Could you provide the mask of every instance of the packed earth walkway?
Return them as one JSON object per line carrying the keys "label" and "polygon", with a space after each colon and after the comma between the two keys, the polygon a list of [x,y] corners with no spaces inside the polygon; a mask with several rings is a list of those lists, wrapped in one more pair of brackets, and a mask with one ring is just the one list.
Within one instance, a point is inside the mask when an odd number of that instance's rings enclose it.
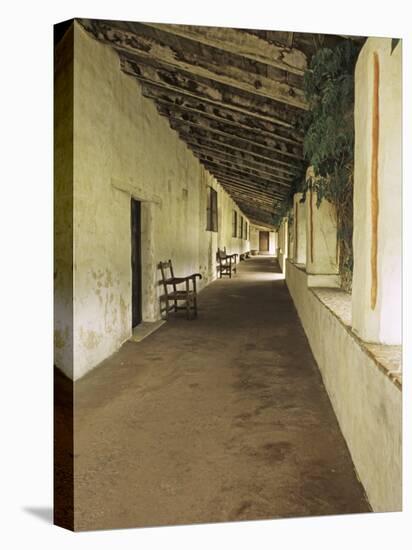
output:
{"label": "packed earth walkway", "polygon": [[75,480],[75,528],[81,530],[156,525],[197,523],[367,512],[370,508],[358,479],[319,372],[276,259],[261,255],[242,262],[234,278],[214,281],[199,294],[199,317],[189,322],[183,313],[172,315],[162,327],[139,343],[128,342],[115,354],[75,383],[75,428],[74,432]]}

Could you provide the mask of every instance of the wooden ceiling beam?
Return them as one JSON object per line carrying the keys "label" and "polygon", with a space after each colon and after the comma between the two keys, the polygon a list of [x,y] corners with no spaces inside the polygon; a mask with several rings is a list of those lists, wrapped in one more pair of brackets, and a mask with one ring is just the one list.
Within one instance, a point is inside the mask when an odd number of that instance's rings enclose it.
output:
{"label": "wooden ceiling beam", "polygon": [[226,185],[235,188],[239,192],[243,192],[252,196],[269,202],[273,205],[278,201],[282,201],[284,197],[269,191],[261,190],[254,187],[249,186],[246,184],[230,177],[230,176],[223,174],[217,175],[219,176],[214,176],[222,185]]}
{"label": "wooden ceiling beam", "polygon": [[248,217],[250,224],[259,227],[263,227],[270,230],[275,231],[277,231],[277,227],[272,223],[265,222],[256,220],[251,216],[249,215]]}
{"label": "wooden ceiling beam", "polygon": [[176,42],[173,48],[163,44],[151,37],[144,36],[145,25],[129,23],[130,30],[126,30],[117,26],[116,21],[104,21],[83,19],[79,21],[84,27],[99,40],[110,45],[121,54],[126,54],[139,62],[143,61],[152,64],[157,67],[171,71],[178,71],[196,78],[207,79],[209,82],[229,86],[233,89],[267,100],[275,101],[306,110],[308,107],[303,90],[284,82],[269,78],[263,75],[257,75],[230,64],[229,60],[224,64],[217,62],[212,56],[208,58],[204,55],[200,56],[181,46]]}
{"label": "wooden ceiling beam", "polygon": [[254,216],[264,219],[273,223],[273,219],[274,211],[264,210],[260,207],[238,198],[235,198],[236,202],[240,208],[248,217],[252,212]]}
{"label": "wooden ceiling beam", "polygon": [[269,200],[262,199],[256,196],[254,196],[250,193],[237,189],[236,186],[232,185],[226,182],[221,184],[228,192],[232,197],[240,198],[245,201],[251,201],[251,203],[262,206],[263,210],[265,208],[270,210],[272,213],[274,210],[274,202]]}
{"label": "wooden ceiling beam", "polygon": [[272,121],[264,120],[251,113],[246,114],[232,109],[228,106],[222,107],[217,106],[204,100],[200,101],[185,93],[177,93],[154,84],[142,83],[142,92],[144,96],[182,112],[196,113],[216,121],[234,125],[236,127],[240,127],[247,131],[254,131],[266,136],[281,140],[294,145],[302,146],[303,136],[299,132],[277,125]]}
{"label": "wooden ceiling beam", "polygon": [[257,209],[238,200],[237,204],[241,210],[249,220],[253,219],[257,225],[268,224],[272,227],[274,227],[273,222],[273,214],[268,212],[264,212],[259,209]]}
{"label": "wooden ceiling beam", "polygon": [[260,148],[253,145],[244,144],[240,145],[233,140],[226,139],[221,136],[215,134],[213,135],[197,130],[187,131],[187,129],[180,126],[174,125],[173,121],[169,121],[171,128],[176,130],[183,140],[188,144],[193,140],[198,140],[197,143],[205,142],[210,143],[219,148],[226,148],[235,151],[245,152],[255,157],[260,160],[267,161],[275,163],[279,169],[283,168],[288,169],[286,173],[295,174],[294,167],[292,163],[285,162],[282,157],[274,152],[269,152],[265,151]]}
{"label": "wooden ceiling beam", "polygon": [[195,156],[202,158],[202,159],[224,167],[235,168],[245,173],[260,176],[267,179],[273,179],[277,181],[282,181],[287,184],[291,184],[291,180],[280,173],[275,171],[270,171],[258,166],[253,166],[249,164],[240,162],[232,157],[228,157],[223,154],[220,156],[218,152],[211,153],[210,151],[206,151],[201,148],[197,148],[191,145],[191,149]]}
{"label": "wooden ceiling beam", "polygon": [[234,161],[240,163],[244,162],[248,164],[252,164],[259,168],[263,168],[274,171],[279,174],[283,174],[283,179],[290,181],[296,174],[292,166],[286,166],[277,164],[276,161],[263,159],[247,152],[227,147],[221,144],[217,144],[211,141],[198,138],[191,136],[185,136],[185,141],[188,147],[192,150],[197,150],[207,153],[212,152],[213,154],[217,153]]}
{"label": "wooden ceiling beam", "polygon": [[239,177],[243,178],[248,181],[252,184],[260,185],[269,189],[274,188],[282,194],[282,191],[287,193],[291,187],[289,185],[279,181],[272,179],[266,179],[260,176],[249,174],[235,168],[225,167],[216,163],[210,161],[206,159],[198,157],[200,161],[205,165],[209,167],[213,171],[219,171],[235,177]]}
{"label": "wooden ceiling beam", "polygon": [[254,145],[259,146],[276,153],[293,159],[302,160],[303,152],[301,146],[292,146],[282,141],[260,135],[259,132],[244,131],[243,129],[238,128],[214,121],[200,115],[194,115],[187,113],[182,113],[164,106],[163,104],[157,104],[158,111],[162,116],[166,116],[170,120],[185,126],[188,125],[213,134],[218,134],[222,136],[236,139]]}
{"label": "wooden ceiling beam", "polygon": [[186,38],[232,53],[243,56],[249,59],[299,75],[303,75],[307,67],[307,59],[305,54],[296,48],[273,44],[246,32],[236,29],[213,27],[149,23],[145,23],[145,25]]}
{"label": "wooden ceiling beam", "polygon": [[266,188],[257,184],[254,185],[247,180],[240,176],[226,172],[223,170],[213,168],[202,163],[205,168],[219,181],[221,180],[236,184],[245,189],[256,193],[257,194],[261,193],[275,200],[283,201],[287,195],[278,191],[274,187]]}
{"label": "wooden ceiling beam", "polygon": [[193,76],[189,73],[173,70],[158,66],[154,66],[138,59],[130,54],[120,54],[121,67],[124,72],[142,82],[151,83],[176,92],[183,92],[202,101],[206,100],[218,106],[229,107],[234,110],[247,114],[251,113],[258,117],[283,126],[294,129],[299,117],[297,109],[291,109],[276,102],[262,99],[246,93],[237,93],[230,86],[214,83],[207,79]]}
{"label": "wooden ceiling beam", "polygon": [[189,121],[184,121],[171,117],[167,117],[171,128],[180,132],[197,135],[205,139],[209,139],[223,143],[227,143],[236,146],[241,149],[264,156],[269,157],[288,165],[304,159],[302,157],[283,151],[279,148],[273,148],[239,136],[235,134],[230,134],[211,128],[203,127]]}

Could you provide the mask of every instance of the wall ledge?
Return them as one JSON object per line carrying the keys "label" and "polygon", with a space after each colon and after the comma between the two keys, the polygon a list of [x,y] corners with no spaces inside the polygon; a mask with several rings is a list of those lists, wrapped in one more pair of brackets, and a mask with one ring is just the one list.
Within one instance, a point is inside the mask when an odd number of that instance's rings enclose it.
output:
{"label": "wall ledge", "polygon": [[352,328],[352,296],[339,288],[308,287],[306,271],[288,260],[286,264],[286,283],[304,330],[343,435],[347,443],[355,468],[364,487],[373,510],[377,512],[402,511],[402,382],[400,371],[401,346],[389,346],[362,341]]}
{"label": "wall ledge", "polygon": [[[308,291],[313,294],[326,309],[340,322],[343,327],[365,353],[371,358],[373,362],[381,371],[386,376],[390,379],[399,390],[402,390],[402,345],[387,345],[383,344],[366,342],[361,339],[352,328],[352,298],[350,294],[340,288],[319,287],[315,287],[308,285]],[[297,264],[287,258],[287,263],[305,274],[308,282],[310,275],[306,271],[306,266],[303,264]]]}

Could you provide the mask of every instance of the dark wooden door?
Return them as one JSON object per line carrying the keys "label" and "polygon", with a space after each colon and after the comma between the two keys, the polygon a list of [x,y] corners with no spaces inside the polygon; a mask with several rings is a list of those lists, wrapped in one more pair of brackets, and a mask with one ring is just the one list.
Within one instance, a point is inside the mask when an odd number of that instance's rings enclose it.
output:
{"label": "dark wooden door", "polygon": [[132,328],[141,323],[142,319],[141,294],[141,203],[131,198],[131,252],[132,274]]}
{"label": "dark wooden door", "polygon": [[267,231],[260,231],[259,234],[259,251],[262,252],[268,252],[269,250],[269,232]]}

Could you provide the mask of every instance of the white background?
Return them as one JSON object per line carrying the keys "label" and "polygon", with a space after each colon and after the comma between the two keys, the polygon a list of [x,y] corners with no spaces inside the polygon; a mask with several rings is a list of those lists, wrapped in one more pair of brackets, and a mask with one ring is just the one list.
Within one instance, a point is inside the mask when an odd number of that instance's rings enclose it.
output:
{"label": "white background", "polygon": [[[16,1],[2,4],[0,38],[1,42],[0,123],[2,142],[0,213],[1,234],[0,277],[1,434],[0,445],[0,544],[4,549],[23,548],[61,549],[72,548],[171,548],[282,548],[329,549],[366,548],[381,549],[410,547],[412,536],[410,528],[407,544],[408,524],[411,520],[410,475],[409,376],[405,375],[405,394],[404,441],[405,447],[404,510],[403,514],[386,514],[264,521],[213,525],[95,532],[74,534],[51,525],[52,487],[52,198],[52,24],[73,17],[83,17],[247,27],[280,30],[404,37],[404,98],[411,98],[410,15],[405,1],[328,0],[323,2],[314,0],[230,2],[221,0],[189,1],[161,0],[125,1],[117,0],[34,2]],[[404,181],[404,282],[411,276],[410,258],[405,251],[411,250],[410,228],[411,108],[408,100],[404,107],[405,132],[404,141],[405,176]],[[410,368],[410,345],[407,337],[411,327],[404,307],[405,372]],[[403,296],[408,299],[410,285],[406,285]]]}

